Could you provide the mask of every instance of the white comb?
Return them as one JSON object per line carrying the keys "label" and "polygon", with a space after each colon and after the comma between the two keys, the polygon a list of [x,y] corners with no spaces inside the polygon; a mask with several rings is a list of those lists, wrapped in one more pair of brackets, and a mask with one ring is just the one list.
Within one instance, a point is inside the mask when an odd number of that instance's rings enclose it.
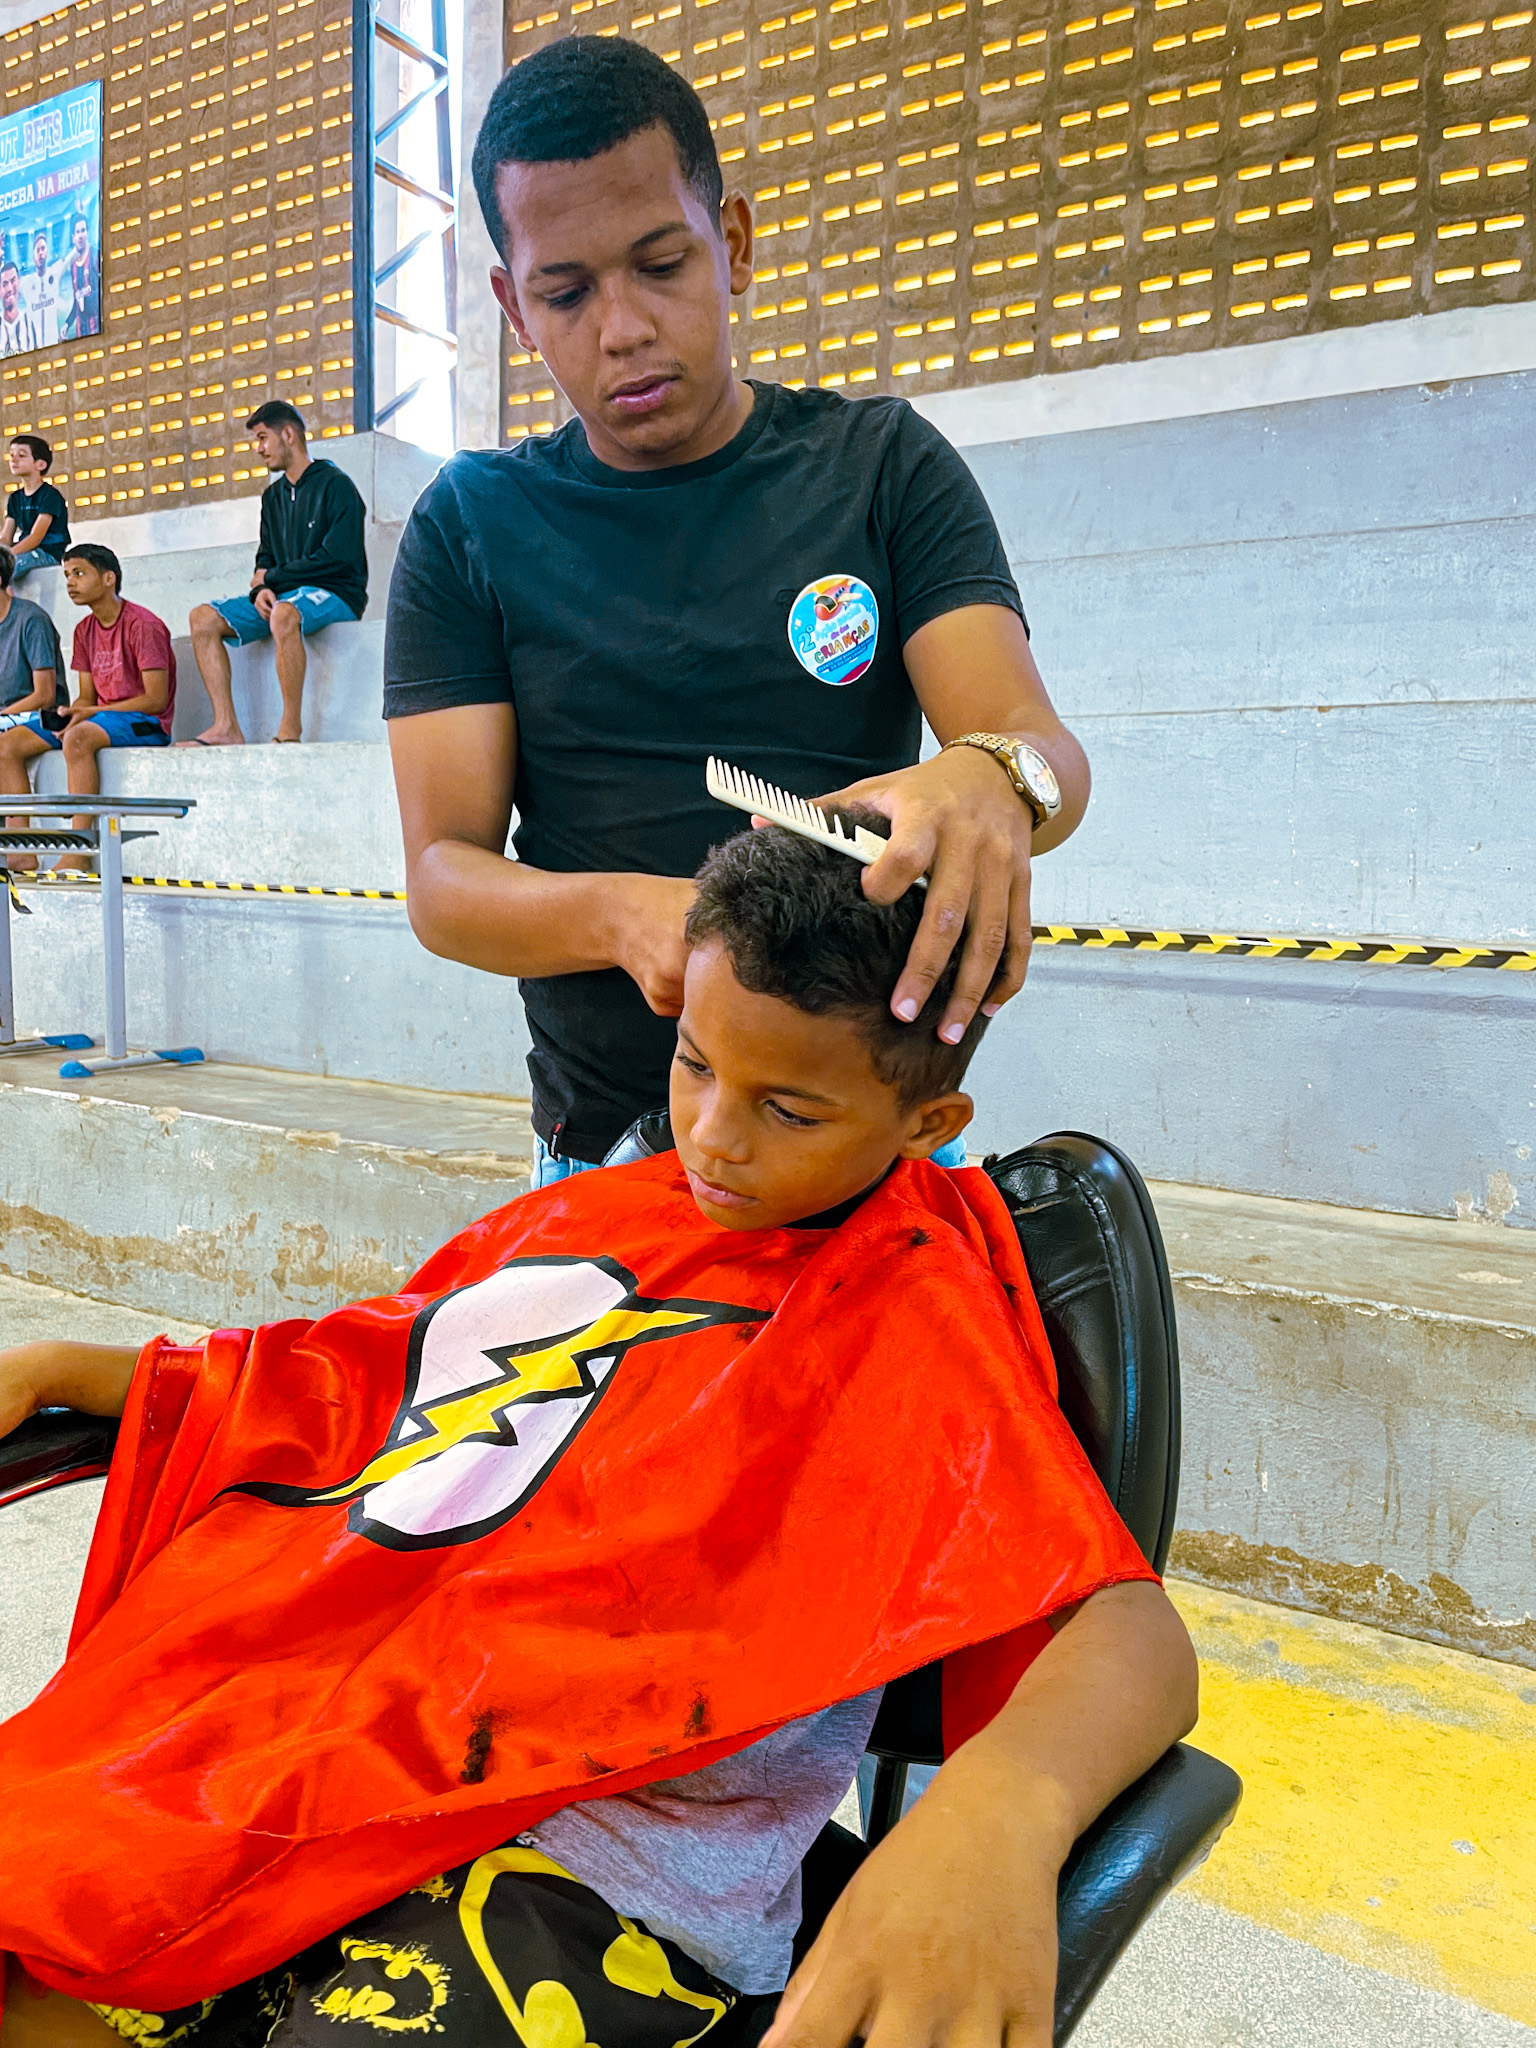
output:
{"label": "white comb", "polygon": [[[785,791],[712,756],[706,764],[706,788],[712,797],[866,864],[874,863],[887,849],[889,841],[863,827],[855,825],[851,831],[836,817],[831,817],[818,805]],[[917,885],[927,888],[927,877],[919,877]]]}

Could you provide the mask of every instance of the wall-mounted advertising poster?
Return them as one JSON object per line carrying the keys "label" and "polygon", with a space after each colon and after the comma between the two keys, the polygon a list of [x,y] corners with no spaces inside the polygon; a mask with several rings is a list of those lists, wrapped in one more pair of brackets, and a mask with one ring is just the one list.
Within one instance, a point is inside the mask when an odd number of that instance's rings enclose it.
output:
{"label": "wall-mounted advertising poster", "polygon": [[98,333],[101,326],[101,82],[96,80],[0,119],[0,356],[26,353]]}

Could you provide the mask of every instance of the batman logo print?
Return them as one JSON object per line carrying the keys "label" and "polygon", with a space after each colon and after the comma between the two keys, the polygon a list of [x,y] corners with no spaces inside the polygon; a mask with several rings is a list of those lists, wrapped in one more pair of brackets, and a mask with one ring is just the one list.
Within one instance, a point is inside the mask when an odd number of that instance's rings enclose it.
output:
{"label": "batman logo print", "polygon": [[627,1353],[637,1345],[681,1337],[721,1324],[765,1322],[768,1312],[714,1301],[648,1298],[638,1293],[635,1275],[609,1257],[532,1257],[514,1260],[489,1277],[450,1293],[422,1310],[412,1327],[404,1395],[384,1444],[352,1479],[320,1490],[249,1481],[234,1490],[286,1505],[349,1505],[351,1530],[389,1548],[412,1551],[470,1542],[501,1526],[533,1497],[590,1417]]}

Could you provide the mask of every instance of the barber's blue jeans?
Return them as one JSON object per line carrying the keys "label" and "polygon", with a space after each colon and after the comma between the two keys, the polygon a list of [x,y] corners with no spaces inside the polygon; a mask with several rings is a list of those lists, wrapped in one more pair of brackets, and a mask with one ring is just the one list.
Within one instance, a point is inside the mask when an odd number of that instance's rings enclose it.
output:
{"label": "barber's blue jeans", "polygon": [[[536,1134],[531,1187],[539,1188],[593,1169],[597,1163],[556,1157]],[[934,1163],[944,1168],[956,1168],[966,1165],[964,1138],[955,1138],[932,1155]]]}

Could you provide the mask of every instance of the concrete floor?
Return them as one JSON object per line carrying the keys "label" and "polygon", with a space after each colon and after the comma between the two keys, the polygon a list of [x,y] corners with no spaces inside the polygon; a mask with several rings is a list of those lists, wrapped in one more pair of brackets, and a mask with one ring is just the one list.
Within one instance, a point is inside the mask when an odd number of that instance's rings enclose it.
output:
{"label": "concrete floor", "polygon": [[[1437,1986],[1475,1981],[1481,1933],[1456,1932],[1459,1907],[1442,1872],[1438,1797],[1448,1814],[1464,1796],[1459,1773],[1497,1776],[1494,1742],[1524,1793],[1523,1811],[1507,1818],[1514,1837],[1533,1835],[1522,1722],[1499,1733],[1495,1718],[1536,1704],[1526,1673],[1189,1587],[1177,1591],[1206,1663],[1206,1713],[1197,1740],[1236,1763],[1248,1785],[1244,1810],[1209,1865],[1158,1911],[1122,1961],[1075,2038],[1077,2048],[1536,2048],[1536,2030]],[[7,1510],[0,1550],[0,1718],[31,1700],[60,1660],[102,1482],[95,1481],[41,1496]],[[1313,1786],[1316,1838],[1334,1842],[1315,1943],[1254,1918],[1260,1914],[1305,1928],[1306,1891],[1283,1866],[1288,1844],[1270,1817],[1276,1797],[1298,1791],[1288,1739],[1308,1740],[1307,1713],[1333,1717],[1342,1702],[1345,1719],[1331,1731],[1340,1748],[1336,1777]],[[1450,1930],[1440,1954],[1401,1940],[1402,1976],[1351,1959],[1381,1898],[1365,1898],[1357,1921],[1345,1896],[1359,1873],[1345,1867],[1357,1803],[1379,1819],[1362,1858],[1390,1859],[1398,1881]],[[138,1343],[168,1325],[161,1319],[0,1277],[0,1346],[49,1334]],[[1478,1841],[1503,1892],[1480,1895],[1518,1959],[1531,1911],[1517,1854]],[[1396,1764],[1360,1747],[1360,1731],[1383,1700],[1397,1716]],[[1415,1738],[1434,1761],[1435,1783],[1405,1792],[1385,1772],[1415,1772]],[[1436,1685],[1456,1709],[1435,1709]],[[1476,1820],[1456,1821],[1477,1837]],[[1216,1901],[1236,1897],[1243,1912]]]}
{"label": "concrete floor", "polygon": [[1473,2005],[1337,1957],[1182,1892],[1170,1898],[1137,1937],[1073,2038],[1073,2048],[1534,2048],[1536,2030]]}

